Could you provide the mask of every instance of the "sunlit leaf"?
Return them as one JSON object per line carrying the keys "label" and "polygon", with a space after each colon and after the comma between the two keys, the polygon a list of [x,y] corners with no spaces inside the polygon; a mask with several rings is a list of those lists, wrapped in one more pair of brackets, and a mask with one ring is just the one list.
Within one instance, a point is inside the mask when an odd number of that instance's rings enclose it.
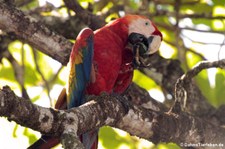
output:
{"label": "sunlit leaf", "polygon": [[23,133],[25,137],[26,135],[29,139],[29,144],[31,144],[35,142],[40,136],[40,135],[37,136],[34,132],[34,131],[28,128],[25,128]]}
{"label": "sunlit leaf", "polygon": [[112,14],[111,14],[107,17],[106,18],[106,22],[109,22],[115,19],[119,18],[118,14],[114,13]]}
{"label": "sunlit leaf", "polygon": [[[105,126],[100,129],[99,136],[100,146],[104,147],[106,149],[112,149],[110,148],[117,149],[124,149],[122,148],[135,149],[139,147],[137,146],[142,146],[139,143],[139,139],[137,137],[133,137],[128,134],[127,132],[117,129],[116,129],[109,127]],[[154,145],[149,142],[147,142],[143,140],[141,141],[146,144],[145,145],[145,146],[143,144],[143,149],[147,146],[148,148],[153,146]]]}
{"label": "sunlit leaf", "polygon": [[124,138],[120,136],[118,136],[120,135],[116,133],[115,130],[114,130],[110,127],[102,127],[100,130],[99,135],[99,139],[103,147],[107,149],[107,148],[111,148],[113,146],[115,149],[119,147],[121,143],[122,144],[126,142],[128,141]]}
{"label": "sunlit leaf", "polygon": [[201,92],[212,105],[216,106],[215,102],[214,98],[215,100],[215,96],[214,91],[211,87],[209,81],[208,74],[206,70],[204,70],[198,74],[195,78],[196,81],[199,88],[200,88]]}
{"label": "sunlit leaf", "polygon": [[14,72],[11,65],[9,61],[4,58],[2,60],[2,64],[0,64],[0,79],[8,80],[11,81],[15,81]]}
{"label": "sunlit leaf", "polygon": [[[213,9],[213,16],[225,16],[224,11],[225,13],[225,6],[214,6]],[[225,3],[224,2],[224,4],[225,4]]]}
{"label": "sunlit leaf", "polygon": [[162,43],[159,50],[161,56],[163,56],[165,58],[171,58],[169,59],[174,58],[176,58],[177,54],[177,49],[176,51],[175,47],[171,46],[172,45],[165,43],[167,42],[162,42]]}
{"label": "sunlit leaf", "polygon": [[[161,29],[161,30],[163,34],[163,38],[164,40],[172,43],[176,43],[175,34],[174,32],[163,29]],[[171,44],[170,46],[172,46]]]}
{"label": "sunlit leaf", "polygon": [[213,23],[212,22],[211,20],[205,19],[201,19],[195,18],[197,19],[193,18],[192,21],[194,24],[198,25],[199,24],[203,24],[211,28],[212,28]]}
{"label": "sunlit leaf", "polygon": [[33,85],[37,84],[40,80],[40,78],[34,68],[30,67],[30,65],[28,65],[27,67],[26,65],[25,72],[25,84],[28,85]]}
{"label": "sunlit leaf", "polygon": [[143,88],[146,88],[144,89],[148,90],[154,87],[157,87],[156,83],[151,79],[148,77],[144,75],[144,74],[137,70],[134,71],[133,81],[137,84]]}
{"label": "sunlit leaf", "polygon": [[12,135],[14,138],[17,137],[16,132],[18,128],[18,124],[16,124],[13,130],[13,134]]}
{"label": "sunlit leaf", "polygon": [[225,2],[225,0],[212,0],[213,4],[217,5],[221,5],[224,6]]}
{"label": "sunlit leaf", "polygon": [[17,40],[12,42],[8,45],[8,49],[9,51],[17,62],[20,64],[22,64],[22,60],[21,62],[22,58],[22,55],[21,57],[23,45],[22,42],[21,42]]}
{"label": "sunlit leaf", "polygon": [[208,13],[210,14],[212,11],[213,7],[210,5],[206,3],[199,3],[195,5],[191,5],[191,8],[190,5],[183,5],[182,4],[181,9],[183,12],[188,11],[192,11],[192,12],[197,14]]}
{"label": "sunlit leaf", "polygon": [[157,149],[181,149],[179,146],[173,143],[159,143],[156,148]]}
{"label": "sunlit leaf", "polygon": [[224,99],[225,95],[225,74],[224,70],[218,70],[218,71],[215,78],[215,93],[216,97],[215,97],[214,101],[217,106],[219,106],[223,104],[225,104],[225,97]]}
{"label": "sunlit leaf", "polygon": [[224,31],[225,27],[225,25],[224,27],[225,22],[221,20],[215,20],[214,19],[212,28],[215,30]]}
{"label": "sunlit leaf", "polygon": [[196,65],[196,64],[202,60],[199,56],[194,54],[195,53],[189,52],[187,52],[186,55],[187,65],[188,63],[189,68],[191,68]]}
{"label": "sunlit leaf", "polygon": [[108,3],[108,1],[106,0],[103,1],[101,0],[99,1],[98,1],[94,3],[94,7],[95,11],[101,11]]}
{"label": "sunlit leaf", "polygon": [[138,9],[138,5],[136,0],[130,0],[129,3],[130,8],[134,10],[137,10]]}

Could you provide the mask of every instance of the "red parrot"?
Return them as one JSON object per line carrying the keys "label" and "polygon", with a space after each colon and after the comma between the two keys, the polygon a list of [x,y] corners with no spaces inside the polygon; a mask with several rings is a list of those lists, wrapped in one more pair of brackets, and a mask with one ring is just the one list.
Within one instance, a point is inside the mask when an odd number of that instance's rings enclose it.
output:
{"label": "red parrot", "polygon": [[[93,32],[91,29],[83,29],[78,36],[71,52],[68,65],[69,71],[69,75],[67,85],[67,89],[63,89],[54,108],[61,109],[76,107],[86,102],[86,96],[91,95],[99,95],[104,92],[109,94],[114,93],[122,94],[126,90],[132,81],[134,67],[145,66],[143,59],[146,55],[149,55],[157,51],[162,41],[162,34],[152,22],[147,17],[136,15],[125,15],[127,16],[114,20],[103,27]],[[81,135],[80,138],[86,149],[97,149],[98,130],[94,130]],[[59,139],[54,138],[47,136],[43,136],[29,148],[49,149],[59,143]]]}

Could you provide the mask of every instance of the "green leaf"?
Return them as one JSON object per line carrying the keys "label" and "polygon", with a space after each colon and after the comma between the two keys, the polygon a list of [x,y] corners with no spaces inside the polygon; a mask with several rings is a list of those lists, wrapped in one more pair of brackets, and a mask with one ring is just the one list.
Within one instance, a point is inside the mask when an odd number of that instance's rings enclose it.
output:
{"label": "green leaf", "polygon": [[139,6],[137,3],[138,2],[134,0],[130,0],[129,3],[129,7],[133,9],[131,10],[136,10],[140,7]]}
{"label": "green leaf", "polygon": [[[129,146],[129,143],[128,139],[125,137],[119,135],[113,128],[109,127],[103,127],[100,129],[99,136],[99,140],[104,148],[108,149],[113,147],[114,148],[120,148],[118,147],[122,144],[127,144],[125,145]],[[134,149],[134,144],[130,144],[131,146],[129,147]]]}
{"label": "green leaf", "polygon": [[[220,70],[219,69],[215,76],[215,86],[216,87],[211,87],[210,83],[209,82],[209,78],[208,74],[206,70],[203,70],[195,79],[199,87],[202,92],[202,94],[206,97],[210,104],[214,106],[214,107],[218,107],[225,103],[225,91],[224,93],[225,85],[225,72]],[[214,78],[210,78],[213,79],[214,79]]]}
{"label": "green leaf", "polygon": [[174,143],[159,143],[156,147],[156,149],[181,149],[179,146]]}
{"label": "green leaf", "polygon": [[210,14],[212,11],[213,7],[210,5],[206,3],[199,3],[195,5],[191,5],[191,8],[190,5],[182,5],[181,8],[181,12],[184,13],[193,14],[193,13],[197,14],[208,13]]}
{"label": "green leaf", "polygon": [[[107,127],[109,126],[105,126],[101,128],[100,129],[99,136],[99,140],[100,144],[99,148],[112,149],[110,148],[117,149],[125,148],[132,149],[138,149],[136,148],[148,149],[153,146],[154,146],[151,142],[145,141],[147,140],[136,138],[138,137],[131,136],[126,132],[115,128]],[[143,143],[145,144],[142,144]]]}
{"label": "green leaf", "polygon": [[219,5],[224,6],[225,2],[225,0],[212,0],[212,1],[214,5]]}
{"label": "green leaf", "polygon": [[32,86],[38,84],[40,81],[40,76],[39,78],[38,74],[34,68],[33,68],[29,65],[27,65],[25,69],[25,84],[29,86],[29,85]]}
{"label": "green leaf", "polygon": [[[33,0],[31,1],[26,5],[25,5],[19,9],[26,11],[29,10],[31,10],[33,8],[35,8],[39,6],[39,2],[37,0]],[[21,0],[21,1],[22,1],[23,0]]]}
{"label": "green leaf", "polygon": [[188,63],[189,68],[191,68],[197,64],[198,62],[202,61],[201,57],[200,57],[197,55],[191,52],[187,52],[186,55],[187,65]]}
{"label": "green leaf", "polygon": [[140,71],[136,70],[134,71],[133,82],[134,82],[143,88],[146,88],[144,89],[149,90],[154,87],[157,87],[157,85],[153,80],[142,73]]}
{"label": "green leaf", "polygon": [[214,6],[213,9],[213,16],[225,16],[224,12],[225,10],[225,6]]}
{"label": "green leaf", "polygon": [[206,70],[204,70],[200,72],[195,78],[196,81],[202,93],[210,103],[214,106],[216,106],[215,102],[214,101],[215,97],[214,90],[211,88],[208,77],[208,74]]}
{"label": "green leaf", "polygon": [[201,19],[195,18],[197,19],[193,18],[192,17],[192,22],[196,25],[202,24],[208,26],[210,28],[214,27],[213,26],[213,24],[211,20],[206,19],[202,18]]}
{"label": "green leaf", "polygon": [[94,3],[94,9],[96,12],[101,11],[105,6],[106,8],[107,3],[108,5],[108,1],[105,1],[107,0],[102,1],[101,0]]}
{"label": "green leaf", "polygon": [[19,125],[17,124],[15,124],[15,127],[14,127],[12,136],[15,138],[17,137],[17,134],[16,133]]}
{"label": "green leaf", "polygon": [[214,20],[212,21],[213,25],[212,26],[213,30],[218,31],[224,31],[225,27],[224,24],[225,22],[221,20]]}
{"label": "green leaf", "polygon": [[2,79],[6,80],[11,81],[15,80],[14,73],[14,72],[10,63],[7,59],[3,58],[2,60],[2,64],[0,64],[0,79]]}
{"label": "green leaf", "polygon": [[29,139],[29,144],[33,144],[38,138],[37,135],[34,134],[34,131],[28,128],[24,128],[23,135],[28,137]]}
{"label": "green leaf", "polygon": [[219,105],[225,104],[225,74],[224,70],[222,71],[223,70],[218,70],[218,72],[215,77],[215,95],[214,104],[217,106],[221,106]]}

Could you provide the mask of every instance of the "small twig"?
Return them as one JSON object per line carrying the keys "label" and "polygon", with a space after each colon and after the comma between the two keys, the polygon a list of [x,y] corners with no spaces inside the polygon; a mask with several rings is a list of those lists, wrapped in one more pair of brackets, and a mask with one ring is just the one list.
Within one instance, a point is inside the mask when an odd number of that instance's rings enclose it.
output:
{"label": "small twig", "polygon": [[179,17],[183,19],[183,18],[187,18],[200,19],[212,19],[210,20],[219,19],[220,20],[221,18],[221,20],[224,19],[225,19],[225,17],[223,16],[212,16],[212,14],[208,13],[204,13],[200,14],[180,14]]}
{"label": "small twig", "polygon": [[38,64],[38,62],[37,51],[33,49],[32,48],[33,54],[33,56],[36,69],[39,74],[44,82],[44,84],[47,90],[47,93],[49,100],[51,108],[53,105],[52,100],[50,94],[50,86],[48,82],[45,78],[44,74],[42,73]]}
{"label": "small twig", "polygon": [[[21,88],[22,96],[26,99],[30,99],[28,94],[25,88],[24,83],[24,67],[22,63],[22,66],[20,65],[8,50],[6,50],[3,54],[8,60],[11,64],[13,68],[14,72],[15,79],[16,79]],[[23,57],[22,58],[23,60]]]}
{"label": "small twig", "polygon": [[22,97],[26,98],[24,99],[29,99],[29,96],[26,90],[24,83],[24,79],[25,75],[24,76],[25,70],[25,59],[24,46],[23,48],[24,44],[25,43],[22,43],[21,52],[21,59],[22,65],[20,66],[21,68],[21,74],[22,72],[21,76],[21,80],[20,85],[22,89]]}
{"label": "small twig", "polygon": [[[223,45],[220,43],[214,43],[216,42],[212,43],[214,42],[209,43],[208,41],[208,43],[199,41],[196,41],[189,37],[181,33],[182,36],[193,42],[201,44],[210,44],[219,45]],[[223,44],[224,46],[224,43]]]}
{"label": "small twig", "polygon": [[52,84],[54,81],[55,83],[55,81],[58,77],[59,72],[60,73],[64,66],[61,65],[61,66],[53,76],[48,80],[49,84]]}
{"label": "small twig", "polygon": [[80,5],[77,1],[71,0],[63,0],[67,8],[68,8],[74,11],[79,18],[86,24],[91,28],[94,30],[99,28],[103,26],[104,24],[105,26],[105,22],[103,18],[99,16],[95,15],[91,13],[87,10],[80,6]]}
{"label": "small twig", "polygon": [[209,33],[213,33],[224,34],[224,31],[218,31],[209,29],[211,30],[202,30],[194,28],[186,27],[180,27],[180,29],[185,30],[189,30],[198,32]]}
{"label": "small twig", "polygon": [[[187,86],[193,81],[191,81],[193,77],[194,77],[200,72],[205,69],[216,67],[217,68],[225,69],[225,59],[221,59],[223,60],[213,61],[215,62],[209,62],[205,61],[201,62],[196,65],[190,70],[185,74],[177,80],[177,82],[175,86],[175,104],[173,108],[172,109],[173,112],[177,112],[177,113],[181,112],[182,108],[184,110],[186,107],[186,103],[187,95],[186,86]],[[184,105],[181,105],[182,104]]]}

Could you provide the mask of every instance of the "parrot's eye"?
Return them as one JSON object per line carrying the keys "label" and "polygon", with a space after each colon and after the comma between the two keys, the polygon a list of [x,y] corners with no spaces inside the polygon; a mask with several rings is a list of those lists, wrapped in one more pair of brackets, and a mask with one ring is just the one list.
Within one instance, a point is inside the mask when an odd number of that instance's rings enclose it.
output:
{"label": "parrot's eye", "polygon": [[145,25],[148,26],[149,24],[149,22],[145,22]]}

